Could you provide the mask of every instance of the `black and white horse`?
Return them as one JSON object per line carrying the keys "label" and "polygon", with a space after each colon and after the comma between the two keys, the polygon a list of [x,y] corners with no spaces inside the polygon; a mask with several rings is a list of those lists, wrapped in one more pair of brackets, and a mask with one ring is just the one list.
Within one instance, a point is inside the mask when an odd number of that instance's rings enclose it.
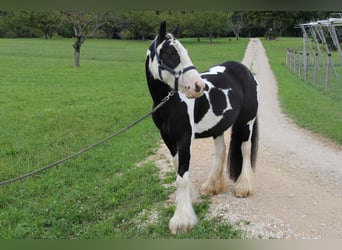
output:
{"label": "black and white horse", "polygon": [[170,230],[174,234],[188,229],[194,226],[198,221],[192,206],[195,196],[189,174],[189,167],[191,155],[191,146],[194,138],[214,137],[215,147],[215,158],[213,166],[208,178],[201,188],[201,194],[215,194],[223,192],[225,188],[223,173],[223,166],[226,155],[226,146],[223,133],[232,126],[231,138],[228,157],[228,169],[230,177],[234,182],[234,192],[237,197],[246,197],[254,192],[255,185],[253,169],[254,169],[257,150],[257,120],[258,98],[258,84],[251,72],[243,65],[237,62],[225,62],[212,67],[200,74],[194,66],[185,49],[177,39],[178,27],[171,33],[166,33],[166,23],[162,22],[159,33],[148,49],[145,66],[146,70],[146,77],[155,108],[170,92],[175,94],[159,109],[153,115],[154,122],[159,129],[161,136],[172,155],[177,172],[176,185],[176,210],[169,223]]}

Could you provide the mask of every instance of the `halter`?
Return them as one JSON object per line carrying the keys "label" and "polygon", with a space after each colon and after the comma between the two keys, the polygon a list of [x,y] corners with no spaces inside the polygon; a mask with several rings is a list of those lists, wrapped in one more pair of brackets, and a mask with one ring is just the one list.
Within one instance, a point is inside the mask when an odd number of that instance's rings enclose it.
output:
{"label": "halter", "polygon": [[178,84],[180,76],[188,71],[195,69],[196,69],[196,67],[192,65],[184,68],[184,69],[177,72],[176,71],[165,64],[163,62],[160,58],[160,57],[157,51],[157,40],[154,40],[153,44],[154,50],[158,63],[158,68],[160,79],[163,80],[162,74],[162,70],[166,70],[170,73],[175,77],[175,84],[174,91],[178,92]]}

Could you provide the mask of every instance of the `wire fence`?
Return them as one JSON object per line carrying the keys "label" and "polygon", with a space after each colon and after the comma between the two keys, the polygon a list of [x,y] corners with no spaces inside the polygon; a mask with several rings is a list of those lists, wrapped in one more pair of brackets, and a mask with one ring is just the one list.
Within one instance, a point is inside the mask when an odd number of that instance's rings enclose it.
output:
{"label": "wire fence", "polygon": [[318,53],[314,51],[308,51],[289,49],[289,47],[286,51],[286,66],[291,70],[297,74],[301,79],[314,85],[321,85],[323,84],[326,90],[333,88],[338,88],[341,83],[342,63],[333,63],[339,60],[333,60],[333,53],[327,53],[326,58]]}
{"label": "wire fence", "polygon": [[[323,82],[325,90],[330,90],[340,88],[341,85],[340,74],[342,74],[342,50],[340,45],[342,26],[342,13],[333,13],[330,17],[325,20],[312,21],[307,23],[302,23],[297,26],[301,28],[303,35],[303,46],[301,50],[293,50],[288,48],[286,52],[286,63],[287,67],[299,75],[304,81],[308,81],[317,86],[321,85]],[[336,52],[330,52],[333,46]]]}

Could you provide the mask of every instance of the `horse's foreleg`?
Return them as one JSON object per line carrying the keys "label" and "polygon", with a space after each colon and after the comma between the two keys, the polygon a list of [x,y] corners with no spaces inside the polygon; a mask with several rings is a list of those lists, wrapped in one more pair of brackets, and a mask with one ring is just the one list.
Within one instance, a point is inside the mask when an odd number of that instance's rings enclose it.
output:
{"label": "horse's foreleg", "polygon": [[192,203],[195,199],[195,193],[189,174],[190,152],[190,143],[186,146],[180,147],[178,153],[178,167],[176,183],[176,209],[173,216],[169,222],[169,226],[171,233],[176,234],[187,230],[193,227],[198,221],[197,217],[193,209]]}
{"label": "horse's foreleg", "polygon": [[215,157],[213,166],[207,180],[204,182],[201,188],[201,193],[207,195],[212,195],[225,192],[226,188],[223,173],[223,166],[226,154],[226,145],[224,139],[224,135],[222,134],[214,139],[215,145]]}

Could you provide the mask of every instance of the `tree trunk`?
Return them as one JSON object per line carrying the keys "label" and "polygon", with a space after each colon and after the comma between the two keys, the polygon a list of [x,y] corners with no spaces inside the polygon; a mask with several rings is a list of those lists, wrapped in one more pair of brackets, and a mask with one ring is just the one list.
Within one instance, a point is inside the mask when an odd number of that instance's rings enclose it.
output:
{"label": "tree trunk", "polygon": [[75,67],[80,67],[80,54],[81,46],[83,42],[82,43],[82,38],[80,37],[76,37],[76,40],[74,44],[73,43],[74,53],[74,63]]}
{"label": "tree trunk", "polygon": [[75,48],[74,55],[74,63],[75,67],[80,67],[80,48],[76,49],[78,48]]}
{"label": "tree trunk", "polygon": [[213,42],[212,41],[212,37],[213,37],[212,33],[209,33],[209,43],[212,44]]}

